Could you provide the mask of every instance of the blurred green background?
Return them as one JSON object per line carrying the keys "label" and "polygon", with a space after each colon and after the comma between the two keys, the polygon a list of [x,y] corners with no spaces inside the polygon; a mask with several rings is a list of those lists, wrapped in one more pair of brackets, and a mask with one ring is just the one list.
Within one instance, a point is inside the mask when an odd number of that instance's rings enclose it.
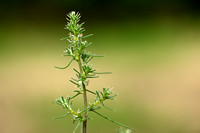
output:
{"label": "blurred green background", "polygon": [[[94,90],[104,87],[114,87],[118,96],[116,101],[106,103],[117,110],[113,112],[105,110],[100,111],[104,114],[137,130],[138,133],[200,133],[200,28],[200,12],[199,1],[195,0],[122,0],[23,0],[2,0],[0,6],[0,63],[0,133],[51,133],[60,132],[71,133],[75,126],[72,122],[71,117],[58,120],[52,120],[53,117],[64,114],[66,111],[55,104],[51,102],[62,95],[73,95],[74,86],[67,80],[73,75],[72,68],[77,66],[74,62],[71,67],[65,70],[57,70],[52,66],[63,66],[70,60],[62,56],[64,48],[68,43],[59,39],[67,36],[67,31],[63,29],[66,22],[65,18],[67,13],[72,10],[79,11],[82,15],[82,21],[86,22],[84,26],[86,30],[85,34],[93,33],[95,35],[88,39],[94,44],[88,49],[93,53],[105,55],[105,58],[98,58],[92,61],[95,67],[101,71],[113,71],[112,75],[103,75],[101,78],[90,81],[89,89]],[[119,127],[91,113],[93,120],[88,122],[88,133],[116,133]],[[74,102],[75,108],[82,105],[82,97],[80,97]],[[89,97],[91,103],[93,97]]]}

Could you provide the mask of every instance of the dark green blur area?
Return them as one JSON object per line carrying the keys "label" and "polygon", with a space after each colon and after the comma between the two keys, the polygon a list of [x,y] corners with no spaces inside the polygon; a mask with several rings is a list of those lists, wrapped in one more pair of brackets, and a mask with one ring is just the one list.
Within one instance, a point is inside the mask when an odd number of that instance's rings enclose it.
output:
{"label": "dark green blur area", "polygon": [[[58,70],[53,68],[54,65],[62,66],[66,65],[69,59],[61,56],[65,47],[69,43],[66,41],[60,41],[60,38],[66,37],[68,33],[64,28],[67,21],[65,18],[67,13],[73,10],[80,12],[82,16],[81,20],[86,23],[84,26],[86,30],[84,34],[95,34],[87,40],[93,44],[87,50],[98,55],[105,55],[105,58],[96,58],[92,62],[99,71],[113,71],[112,75],[103,75],[100,79],[92,80],[88,89],[95,90],[104,87],[115,87],[114,91],[118,94],[116,101],[109,101],[105,104],[117,110],[112,112],[103,108],[100,112],[111,118],[135,129],[139,133],[200,133],[199,125],[200,121],[200,106],[198,101],[200,100],[200,85],[199,81],[200,77],[200,11],[199,2],[195,0],[166,0],[162,1],[156,0],[125,0],[121,1],[117,0],[84,0],[21,0],[17,1],[13,0],[2,0],[0,6],[1,13],[0,18],[0,59],[1,63],[0,68],[0,104],[1,108],[0,113],[0,132],[3,133],[51,133],[60,132],[71,133],[76,125],[72,123],[71,116],[56,121],[51,118],[67,113],[52,101],[61,96],[73,95],[74,86],[68,82],[69,77],[74,75],[72,68],[77,66],[75,62],[66,70]],[[119,127],[92,113],[88,116],[94,119],[88,121],[88,133],[116,133]],[[82,108],[82,96],[72,102],[75,109]],[[94,97],[89,96],[90,103],[92,103]]]}

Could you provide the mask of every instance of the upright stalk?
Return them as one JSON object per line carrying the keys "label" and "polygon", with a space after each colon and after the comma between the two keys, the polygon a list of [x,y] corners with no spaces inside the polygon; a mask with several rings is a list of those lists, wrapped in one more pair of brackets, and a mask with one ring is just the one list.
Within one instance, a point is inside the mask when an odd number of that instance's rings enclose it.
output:
{"label": "upright stalk", "polygon": [[[62,40],[66,40],[70,43],[67,48],[66,46],[65,55],[63,56],[67,56],[71,57],[71,59],[68,64],[64,67],[59,67],[55,66],[55,68],[61,69],[65,69],[69,67],[72,62],[75,61],[78,63],[79,71],[74,68],[73,69],[76,73],[76,78],[71,77],[71,80],[68,80],[72,83],[79,89],[74,91],[76,94],[70,97],[69,96],[65,98],[62,95],[60,98],[56,99],[56,103],[61,106],[67,110],[67,112],[65,115],[54,118],[56,119],[63,118],[71,114],[73,117],[73,123],[77,124],[72,133],[76,133],[78,130],[80,126],[81,128],[81,133],[87,133],[87,120],[89,120],[88,115],[89,112],[92,112],[109,121],[120,126],[133,130],[133,129],[127,126],[113,120],[99,113],[97,110],[101,109],[101,107],[105,107],[107,109],[112,110],[114,110],[104,105],[104,101],[107,100],[114,100],[116,95],[113,95],[113,93],[112,88],[103,88],[103,90],[99,90],[95,91],[86,89],[86,86],[88,86],[89,79],[92,78],[98,78],[100,73],[101,74],[108,74],[111,72],[99,72],[95,69],[92,67],[94,66],[89,63],[93,58],[98,57],[104,57],[101,55],[96,55],[86,51],[86,48],[92,43],[89,43],[84,39],[91,36],[92,34],[87,35],[83,35],[84,29],[83,27],[82,27],[84,23],[79,23],[80,19],[80,14],[73,11],[67,15],[67,18],[68,22],[65,28],[69,30],[69,36],[62,39]],[[72,100],[78,96],[83,94],[83,99],[84,105],[83,109],[79,108],[77,111],[73,110],[72,105]],[[93,103],[88,106],[87,98],[87,94],[86,92],[96,96]]]}
{"label": "upright stalk", "polygon": [[[82,82],[83,93],[84,105],[84,110],[86,110],[88,106],[87,99],[86,87],[84,83]],[[84,112],[83,116],[85,119],[83,122],[83,124],[82,129],[83,133],[87,133],[87,112]],[[78,63],[80,71],[81,74],[84,75],[82,65],[80,58],[79,56]]]}

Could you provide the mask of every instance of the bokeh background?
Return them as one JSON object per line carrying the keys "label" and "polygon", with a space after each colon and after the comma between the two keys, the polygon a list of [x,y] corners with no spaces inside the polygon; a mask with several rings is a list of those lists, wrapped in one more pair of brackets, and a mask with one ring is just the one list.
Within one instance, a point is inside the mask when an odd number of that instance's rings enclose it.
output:
{"label": "bokeh background", "polygon": [[[97,58],[91,62],[100,71],[113,71],[112,75],[102,75],[101,78],[92,80],[88,89],[95,90],[104,87],[114,87],[115,91],[118,95],[117,100],[108,102],[106,104],[117,110],[114,113],[103,108],[102,113],[137,130],[138,133],[200,133],[200,36],[200,4],[198,0],[121,0],[8,0],[2,0],[0,6],[0,104],[0,132],[3,133],[71,133],[75,126],[72,122],[71,117],[57,120],[52,120],[53,117],[64,114],[67,111],[52,103],[55,99],[61,96],[73,95],[74,86],[67,80],[73,75],[72,68],[77,66],[74,62],[67,70],[57,70],[53,66],[64,66],[70,60],[62,55],[64,49],[68,42],[59,40],[67,35],[67,31],[63,29],[66,22],[65,18],[67,13],[73,10],[78,11],[82,14],[82,21],[86,22],[84,26],[86,30],[85,34],[95,34],[88,40],[94,43],[89,49],[92,53],[105,55],[105,58]],[[93,120],[88,122],[88,133],[116,133],[119,127],[91,113]],[[74,103],[74,108],[82,107],[82,97],[79,97]],[[89,97],[91,103],[93,97]]]}

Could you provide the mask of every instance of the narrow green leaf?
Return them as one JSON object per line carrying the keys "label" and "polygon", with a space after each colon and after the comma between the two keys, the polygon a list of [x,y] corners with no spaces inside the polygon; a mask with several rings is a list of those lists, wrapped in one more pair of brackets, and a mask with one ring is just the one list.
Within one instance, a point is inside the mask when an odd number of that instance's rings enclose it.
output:
{"label": "narrow green leaf", "polygon": [[85,48],[91,45],[93,43],[89,43],[83,47],[85,47]]}
{"label": "narrow green leaf", "polygon": [[60,103],[62,102],[57,100],[56,103],[59,105],[63,106],[63,103]]}
{"label": "narrow green leaf", "polygon": [[91,74],[87,74],[87,76],[95,76],[97,75],[93,73]]}
{"label": "narrow green leaf", "polygon": [[81,122],[78,122],[78,123],[74,130],[73,129],[73,133],[75,133],[79,127]]}
{"label": "narrow green leaf", "polygon": [[72,69],[79,74],[80,75],[81,75],[79,71],[74,68]]}
{"label": "narrow green leaf", "polygon": [[80,75],[76,74],[77,78],[80,79]]}
{"label": "narrow green leaf", "polygon": [[63,38],[59,39],[61,40],[65,40],[69,38],[70,37],[65,37]]}
{"label": "narrow green leaf", "polygon": [[72,58],[67,66],[63,67],[59,67],[55,66],[53,67],[60,69],[67,69],[65,68],[69,67],[73,60],[73,58]]}
{"label": "narrow green leaf", "polygon": [[99,106],[95,108],[93,107],[91,110],[91,111],[101,109],[101,106]]}
{"label": "narrow green leaf", "polygon": [[104,57],[104,55],[90,55],[93,57]]}
{"label": "narrow green leaf", "polygon": [[105,98],[103,93],[101,91],[100,94],[101,94],[103,98]]}
{"label": "narrow green leaf", "polygon": [[96,93],[99,98],[100,98],[99,92],[97,90]]}
{"label": "narrow green leaf", "polygon": [[90,90],[86,89],[86,91],[87,91],[95,95],[96,95],[96,93]]}
{"label": "narrow green leaf", "polygon": [[77,82],[78,82],[78,80],[73,78],[72,76],[71,79]]}
{"label": "narrow green leaf", "polygon": [[99,76],[88,76],[85,78],[99,78]]}
{"label": "narrow green leaf", "polygon": [[82,92],[79,90],[75,90],[73,91],[81,94]]}
{"label": "narrow green leaf", "polygon": [[78,86],[79,86],[79,84],[74,82],[75,81],[70,80],[69,81]]}
{"label": "narrow green leaf", "polygon": [[95,111],[93,111],[93,112],[102,117],[109,121],[118,125],[129,129],[135,132],[135,130],[134,129],[130,127],[115,121],[99,113]]}
{"label": "narrow green leaf", "polygon": [[73,101],[72,99],[69,106],[71,107],[72,105],[72,101]]}
{"label": "narrow green leaf", "polygon": [[103,104],[103,101],[102,104],[101,102],[102,106],[111,111],[115,111],[115,110],[108,107]]}
{"label": "narrow green leaf", "polygon": [[117,96],[116,94],[112,96],[109,96],[109,98],[113,98]]}
{"label": "narrow green leaf", "polygon": [[86,63],[90,62],[93,58],[92,56],[90,59],[88,59]]}
{"label": "narrow green leaf", "polygon": [[87,35],[82,37],[82,38],[86,38],[92,36],[94,34],[91,34]]}
{"label": "narrow green leaf", "polygon": [[95,74],[112,74],[112,72],[95,72]]}
{"label": "narrow green leaf", "polygon": [[70,114],[72,113],[68,113],[62,116],[59,116],[52,119],[58,119],[63,118],[69,115]]}
{"label": "narrow green leaf", "polygon": [[80,112],[81,113],[88,111],[92,108],[94,104],[93,104],[89,106],[85,109]]}
{"label": "narrow green leaf", "polygon": [[83,133],[83,122],[81,122],[81,133]]}
{"label": "narrow green leaf", "polygon": [[65,102],[65,100],[63,96],[61,96],[62,102]]}
{"label": "narrow green leaf", "polygon": [[104,57],[104,55],[96,55],[85,53],[83,53],[92,57]]}
{"label": "narrow green leaf", "polygon": [[106,91],[106,89],[104,87],[103,90],[104,94]]}
{"label": "narrow green leaf", "polygon": [[78,91],[78,93],[70,98],[71,99],[75,98],[76,97],[82,93],[79,93]]}
{"label": "narrow green leaf", "polygon": [[62,55],[65,56],[73,56],[71,55]]}

